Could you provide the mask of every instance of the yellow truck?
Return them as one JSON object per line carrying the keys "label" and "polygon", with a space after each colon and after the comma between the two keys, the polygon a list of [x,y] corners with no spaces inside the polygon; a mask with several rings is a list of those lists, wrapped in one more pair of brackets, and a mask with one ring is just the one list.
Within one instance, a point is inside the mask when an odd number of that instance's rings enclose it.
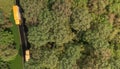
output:
{"label": "yellow truck", "polygon": [[29,61],[30,57],[30,53],[29,50],[26,50],[25,53],[25,61]]}
{"label": "yellow truck", "polygon": [[14,5],[13,8],[13,12],[14,18],[16,25],[21,25],[21,17],[19,7],[16,5]]}

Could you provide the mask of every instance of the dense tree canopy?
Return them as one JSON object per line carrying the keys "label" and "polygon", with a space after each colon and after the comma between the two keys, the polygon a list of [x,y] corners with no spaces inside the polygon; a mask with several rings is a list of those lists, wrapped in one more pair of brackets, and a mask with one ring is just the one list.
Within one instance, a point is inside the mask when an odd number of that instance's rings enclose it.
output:
{"label": "dense tree canopy", "polygon": [[[66,44],[64,49],[65,50],[61,52],[63,53],[57,53],[58,50],[55,48],[51,50],[50,48],[46,48],[45,50],[45,47],[41,48],[43,47],[36,48],[32,48],[31,50],[32,54],[31,58],[33,58],[29,61],[31,62],[27,62],[25,67],[28,69],[36,68],[39,69],[45,69],[43,68],[50,69],[72,69],[77,68],[76,60],[79,59],[80,55],[81,57],[80,52],[84,50],[83,49],[82,47],[84,47],[80,44]],[[36,65],[33,65],[34,64]]]}
{"label": "dense tree canopy", "polygon": [[100,40],[104,40],[108,39],[108,37],[110,34],[112,30],[112,25],[108,22],[106,17],[98,17],[95,21],[91,23],[91,28],[88,30],[86,32],[83,36],[83,39],[88,42],[92,42],[92,43],[100,39]]}
{"label": "dense tree canopy", "polygon": [[[58,59],[56,55],[55,56],[55,51],[53,50],[54,51],[50,50],[46,50],[41,48],[32,48],[31,53],[32,51],[32,55],[31,58],[33,59],[29,60],[31,61],[25,64],[27,66],[24,66],[28,69],[36,68],[37,69],[42,69],[47,68],[54,69],[55,68],[57,63],[58,63]],[[34,64],[36,65],[33,65]]]}
{"label": "dense tree canopy", "polygon": [[117,1],[113,1],[115,2],[109,5],[109,12],[112,13],[119,14],[120,10],[119,5],[120,7],[120,4],[118,0],[115,0]]}
{"label": "dense tree canopy", "polygon": [[92,19],[90,14],[88,13],[88,9],[84,8],[79,9],[81,8],[79,7],[75,8],[74,7],[73,13],[71,17],[71,27],[75,30],[79,32],[80,31],[85,31],[90,28],[90,23]]}
{"label": "dense tree canopy", "polygon": [[24,14],[23,14],[26,19],[27,17],[26,22],[26,23],[33,24],[37,24],[38,22],[39,15],[41,10],[45,8],[46,6],[47,8],[47,1],[49,0],[31,0],[33,1],[27,0],[21,0],[20,2],[22,7],[24,11]]}
{"label": "dense tree canopy", "polygon": [[57,68],[58,69],[77,69],[78,68],[77,64],[77,60],[80,58],[81,54],[80,52],[83,50],[82,45],[78,44],[67,44],[65,49],[62,54],[61,56],[60,54],[59,61]]}
{"label": "dense tree canopy", "polygon": [[28,29],[27,35],[28,39],[29,44],[30,42],[31,48],[30,47],[31,54],[31,58],[29,62],[26,62],[25,67],[27,69],[119,69],[120,67],[119,62],[120,64],[120,48],[119,50],[120,42],[120,17],[119,13],[120,9],[119,6],[120,1],[118,0],[31,0],[33,1],[27,0],[21,0],[20,2],[21,6],[23,9],[23,17],[24,15],[26,21],[25,22]]}
{"label": "dense tree canopy", "polygon": [[[28,39],[30,42],[31,43],[36,46],[39,46],[44,45],[49,42],[55,42],[57,44],[61,44],[66,43],[70,41],[74,38],[74,32],[73,34],[69,26],[69,25],[68,21],[69,22],[67,18],[57,17],[51,12],[47,10],[46,10],[44,11],[43,11],[39,17],[40,17],[39,20],[40,20],[39,25],[35,27],[31,27],[29,30],[28,35]],[[35,33],[37,34],[34,34]]]}

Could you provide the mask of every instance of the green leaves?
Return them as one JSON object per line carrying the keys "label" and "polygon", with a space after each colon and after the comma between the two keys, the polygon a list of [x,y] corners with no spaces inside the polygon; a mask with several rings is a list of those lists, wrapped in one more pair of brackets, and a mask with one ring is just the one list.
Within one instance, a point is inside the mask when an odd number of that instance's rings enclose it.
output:
{"label": "green leaves", "polygon": [[91,25],[90,29],[86,31],[83,35],[83,41],[87,43],[87,44],[84,45],[88,46],[90,47],[86,47],[85,46],[86,50],[85,49],[86,53],[83,53],[83,59],[79,61],[84,64],[80,65],[80,67],[82,67],[84,69],[92,69],[90,68],[95,69],[101,68],[102,69],[110,68],[110,65],[108,61],[111,59],[111,54],[112,56],[111,52],[112,52],[110,48],[112,46],[108,43],[109,39],[108,38],[112,30],[112,25],[110,24],[105,16],[100,16],[96,18],[91,24]]}
{"label": "green leaves", "polygon": [[3,12],[2,12],[0,8],[0,25],[4,24]]}
{"label": "green leaves", "polygon": [[20,2],[22,7],[24,11],[24,14],[23,12],[25,19],[26,17],[26,23],[29,25],[35,25],[39,23],[38,19],[39,17],[40,11],[44,9],[45,7],[46,9],[47,3],[48,0],[36,0],[32,1],[28,0],[21,0]]}
{"label": "green leaves", "polygon": [[0,35],[1,33],[0,38],[0,56],[1,60],[5,61],[9,61],[14,59],[17,54],[18,53],[16,49],[14,49],[13,42],[14,44],[13,34],[12,36],[11,32],[5,31],[0,31]]}
{"label": "green leaves", "polygon": [[[32,54],[32,59],[34,60],[30,60],[30,64],[29,62],[25,64],[27,65],[25,66],[27,69],[29,69],[27,68],[32,69],[33,66],[33,68],[42,69],[47,68],[54,69],[56,66],[58,62],[58,59],[55,53],[57,51],[51,50],[46,50],[39,47],[40,48],[32,48],[31,52]],[[34,68],[34,66],[35,66],[35,67]]]}
{"label": "green leaves", "polygon": [[0,9],[3,10],[3,11],[5,15],[5,16],[9,17],[11,13],[12,7],[14,4],[14,0],[6,0],[8,1],[4,0],[5,1],[1,0],[0,1]]}
{"label": "green leaves", "polygon": [[65,51],[60,51],[63,53],[59,53],[56,51],[59,51],[55,48],[53,49],[45,47],[44,46],[35,48],[34,49],[34,45],[31,49],[31,55],[32,53],[31,57],[32,58],[29,63],[28,61],[25,65],[26,68],[29,69],[27,68],[31,69],[33,68],[44,69],[44,68],[51,69],[73,69],[77,66],[76,61],[76,60],[80,58],[81,54],[79,53],[84,50],[83,49],[82,47],[84,47],[80,44],[75,44],[69,43],[71,44],[66,44],[64,50]]}
{"label": "green leaves", "polygon": [[75,30],[79,32],[80,31],[85,31],[90,28],[90,23],[92,19],[92,18],[90,14],[89,12],[88,14],[88,9],[85,9],[77,7],[78,8],[74,8],[73,13],[71,17],[71,27]]}
{"label": "green leaves", "polygon": [[18,53],[19,52],[15,49],[11,47],[13,46],[9,47],[11,46],[6,47],[0,46],[0,56],[1,60],[5,61],[9,61],[14,59]]}
{"label": "green leaves", "polygon": [[77,62],[76,61],[80,58],[81,54],[80,52],[82,51],[82,45],[78,44],[66,44],[66,47],[64,52],[60,55],[59,62],[57,66],[57,69],[72,69],[77,68]]}
{"label": "green leaves", "polygon": [[0,59],[0,69],[9,69],[9,67],[8,62],[5,62]]}
{"label": "green leaves", "polygon": [[113,3],[115,4],[111,4],[109,7],[109,12],[112,13],[119,14],[120,12],[120,3]]}
{"label": "green leaves", "polygon": [[97,40],[101,39],[105,40],[108,39],[108,35],[109,37],[111,30],[112,32],[112,25],[108,22],[106,18],[102,17],[99,18],[92,23],[91,28],[92,29],[87,30],[85,34],[83,35],[83,39],[88,42],[93,42]]}
{"label": "green leaves", "polygon": [[[40,69],[90,69],[110,69],[113,67],[118,66],[115,68],[119,68],[119,60],[120,54],[119,47],[120,43],[119,39],[119,29],[120,18],[118,14],[119,14],[119,0],[68,0],[39,0],[33,1],[25,0],[26,2],[22,1],[21,3],[24,10],[24,15],[26,19],[26,23],[32,23],[26,25],[29,26],[28,31],[28,40],[32,47],[34,47],[35,48],[31,48],[32,54],[32,58],[30,62],[26,63],[26,68],[29,69],[35,69],[33,68]],[[110,33],[113,31],[113,28],[118,30],[117,32]],[[84,47],[84,49],[81,53],[81,47]]]}
{"label": "green leaves", "polygon": [[69,23],[68,18],[57,17],[54,13],[48,10],[43,10],[43,11],[39,16],[39,21],[40,21],[38,26],[34,27],[31,27],[29,30],[28,34],[28,38],[29,42],[36,46],[41,46],[47,44],[49,42],[54,42],[59,45],[64,44],[62,43],[66,43],[70,41],[74,38],[74,35],[71,30],[69,26]]}
{"label": "green leaves", "polygon": [[4,31],[0,31],[0,46],[7,46],[12,45],[14,41],[13,36],[11,33],[12,32]]}

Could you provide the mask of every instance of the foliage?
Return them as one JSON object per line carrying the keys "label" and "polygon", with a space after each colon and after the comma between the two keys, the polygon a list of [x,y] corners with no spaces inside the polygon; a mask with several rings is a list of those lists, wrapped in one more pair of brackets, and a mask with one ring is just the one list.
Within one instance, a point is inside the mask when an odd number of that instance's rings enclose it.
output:
{"label": "foliage", "polygon": [[119,14],[120,10],[119,5],[120,7],[120,3],[114,3],[110,5],[109,8],[109,12],[112,13]]}
{"label": "foliage", "polygon": [[78,68],[77,63],[76,61],[80,58],[81,54],[81,51],[83,51],[82,45],[78,44],[67,44],[65,49],[62,54],[61,56],[60,54],[59,61],[57,68],[58,69],[73,69]]}
{"label": "foliage", "polygon": [[88,51],[82,55],[82,58],[84,58],[80,60],[80,64],[81,62],[80,67],[82,69],[111,69],[109,61],[111,57],[111,53],[110,49],[100,48],[102,49],[92,50],[92,47],[91,49],[87,49]]}
{"label": "foliage", "polygon": [[116,15],[113,25],[115,29],[120,29],[120,15]]}
{"label": "foliage", "polygon": [[28,39],[30,43],[36,46],[40,46],[44,45],[49,42],[55,42],[57,44],[61,44],[66,43],[72,40],[74,36],[74,35],[71,31],[70,27],[69,26],[68,20],[67,18],[57,17],[52,13],[50,11],[46,10],[42,12],[41,13],[39,17],[39,20],[40,22],[38,26],[30,28],[28,34]]}
{"label": "foliage", "polygon": [[88,12],[88,10],[84,8],[85,9],[81,8],[77,7],[78,8],[74,8],[73,13],[71,17],[71,27],[75,30],[79,32],[80,31],[85,31],[90,28],[90,23],[92,19],[91,16]]}
{"label": "foliage", "polygon": [[5,61],[9,61],[13,59],[14,59],[17,54],[17,50],[15,49],[13,45],[14,41],[13,36],[10,32],[6,31],[0,31],[0,35],[1,33],[0,38],[1,38],[0,41],[0,56],[1,60]]}
{"label": "foliage", "polygon": [[73,0],[73,4],[72,5],[73,9],[76,7],[84,8],[87,7],[88,0],[83,0],[85,1],[81,0]]}
{"label": "foliage", "polygon": [[119,31],[115,36],[117,37],[113,37],[115,38],[111,40],[111,45],[114,45],[112,46],[113,48],[113,55],[111,56],[113,56],[111,60],[111,67],[114,69],[119,69],[120,67],[120,62],[119,64],[120,60],[120,57],[119,59],[120,55],[120,36]]}
{"label": "foliage", "polygon": [[10,69],[8,63],[9,62],[5,62],[0,60],[0,69]]}
{"label": "foliage", "polygon": [[21,6],[23,9],[24,10],[23,14],[26,19],[26,23],[29,24],[37,24],[38,22],[39,15],[41,10],[45,8],[46,6],[47,8],[47,0],[21,0],[20,2]]}
{"label": "foliage", "polygon": [[48,48],[43,46],[43,47],[36,48],[32,47],[31,50],[32,54],[31,52],[32,55],[31,56],[32,59],[28,62],[25,64],[26,69],[30,69],[34,68],[39,69],[45,69],[43,68],[50,69],[72,69],[70,68],[75,69],[73,68],[77,67],[76,60],[79,59],[80,55],[80,53],[83,49],[82,50],[82,45],[78,44],[73,44],[69,43],[71,44],[66,44],[64,50],[64,52],[63,50],[61,54],[58,54],[57,52],[58,50],[56,48],[52,49]]}
{"label": "foliage", "polygon": [[[55,51],[53,50],[47,50],[40,48],[32,48],[31,53],[32,51],[32,58],[31,56],[32,60],[31,58],[30,62],[26,63],[26,67],[25,65],[26,69],[33,69],[31,68],[42,69],[47,68],[54,69],[55,68],[57,63],[58,63],[58,59],[56,55],[55,56]],[[33,64],[34,64],[34,65],[33,66]]]}
{"label": "foliage", "polygon": [[111,34],[112,28],[112,27],[110,23],[108,22],[106,18],[102,16],[101,18],[101,16],[99,17],[94,21],[92,22],[91,27],[89,30],[84,33],[83,37],[83,41],[87,43],[88,44],[84,44],[89,47],[85,47],[86,50],[84,51],[86,51],[84,55],[83,53],[82,60],[81,58],[80,63],[84,63],[81,65],[80,64],[80,68],[85,69],[99,69],[97,68],[104,69],[109,69],[110,67],[109,60],[110,60],[112,56],[111,56],[112,54],[111,53],[112,51],[110,47],[112,46],[108,43],[108,39],[110,32]]}
{"label": "foliage", "polygon": [[[30,61],[25,63],[25,68],[28,69],[119,69],[120,67],[119,63],[120,61],[120,48],[119,50],[120,42],[120,38],[119,40],[120,34],[120,23],[119,6],[120,0],[31,0],[33,1],[27,0],[21,0],[21,5],[24,11],[23,15],[26,19],[26,21],[28,29],[28,40],[31,46],[31,57]],[[83,47],[83,51],[81,47]]]}
{"label": "foliage", "polygon": [[102,14],[106,12],[106,8],[109,3],[109,0],[89,0],[88,3],[89,11],[96,14]]}
{"label": "foliage", "polygon": [[12,45],[14,41],[13,36],[11,32],[5,31],[1,30],[3,31],[0,31],[0,35],[1,33],[0,38],[0,46],[7,46]]}
{"label": "foliage", "polygon": [[4,17],[3,19],[3,13],[0,9],[0,25],[4,24],[4,19],[3,21]]}
{"label": "foliage", "polygon": [[83,40],[87,41],[88,42],[95,42],[97,40],[104,40],[108,39],[109,35],[110,34],[112,30],[112,26],[108,21],[106,17],[98,17],[98,19],[97,19],[92,23],[91,27],[92,28],[85,32],[87,33],[84,33],[83,38]]}
{"label": "foliage", "polygon": [[15,49],[11,47],[13,46],[9,47],[0,46],[0,56],[1,60],[5,61],[9,61],[14,59],[18,53],[16,49]]}
{"label": "foliage", "polygon": [[12,9],[13,3],[14,5],[14,0],[6,0],[8,1],[4,0],[0,0],[0,9],[2,9],[4,13],[5,16],[8,17],[9,17]]}
{"label": "foliage", "polygon": [[0,9],[0,28],[5,28],[3,29],[8,28],[10,28],[12,25],[9,19],[9,17],[5,16],[3,11],[4,10]]}
{"label": "foliage", "polygon": [[52,6],[52,11],[56,13],[54,14],[57,14],[59,16],[67,17],[71,15],[72,11],[71,12],[72,2],[74,0],[56,0]]}

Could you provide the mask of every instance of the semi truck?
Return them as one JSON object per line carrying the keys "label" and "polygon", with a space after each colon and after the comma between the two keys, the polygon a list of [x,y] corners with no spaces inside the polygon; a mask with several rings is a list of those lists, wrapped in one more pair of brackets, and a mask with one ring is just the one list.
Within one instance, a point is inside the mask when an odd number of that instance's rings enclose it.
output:
{"label": "semi truck", "polygon": [[[13,7],[13,12],[15,23],[16,25],[20,26],[22,22],[21,20],[23,20],[21,18],[19,6],[15,5]],[[24,56],[25,61],[29,61],[30,57],[30,53],[29,50],[25,50],[25,56],[24,54],[25,58]]]}

